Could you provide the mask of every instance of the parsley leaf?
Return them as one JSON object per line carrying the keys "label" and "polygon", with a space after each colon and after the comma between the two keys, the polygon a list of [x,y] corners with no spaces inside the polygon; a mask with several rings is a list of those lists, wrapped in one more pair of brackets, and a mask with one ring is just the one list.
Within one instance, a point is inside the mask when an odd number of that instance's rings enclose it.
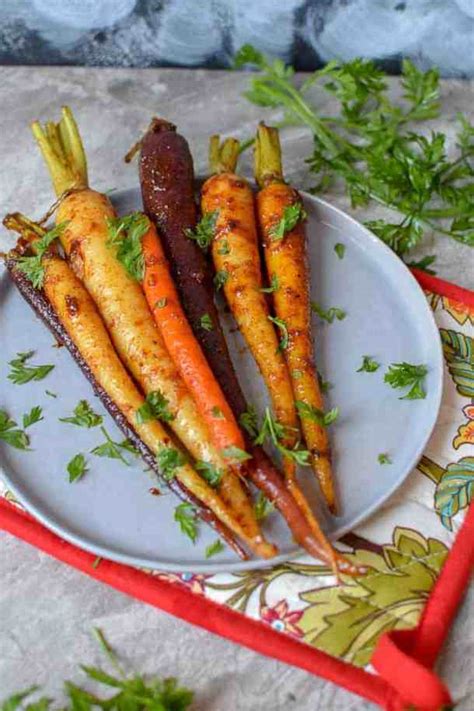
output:
{"label": "parsley leaf", "polygon": [[426,394],[423,388],[423,381],[428,371],[427,367],[421,364],[419,365],[410,364],[406,362],[391,364],[388,370],[384,377],[384,381],[393,388],[402,388],[409,387],[410,389],[407,394],[400,398],[412,400],[417,399],[424,399]]}
{"label": "parsley leaf", "polygon": [[31,381],[39,381],[45,378],[53,369],[55,365],[25,366],[26,362],[34,355],[35,351],[31,350],[31,351],[21,353],[17,353],[17,357],[9,362],[11,370],[7,378],[15,384],[25,384]]}
{"label": "parsley leaf", "polygon": [[393,463],[390,457],[387,453],[380,453],[378,456],[378,462],[382,465],[389,464]]}
{"label": "parsley leaf", "polygon": [[279,280],[276,274],[272,275],[271,284],[269,287],[264,287],[260,288],[260,292],[265,293],[269,293],[267,294],[273,293],[278,290],[280,286],[279,281]]}
{"label": "parsley leaf", "polygon": [[300,380],[303,376],[304,375],[303,371],[302,371],[298,369],[294,369],[291,371],[291,375],[294,380]]}
{"label": "parsley leaf", "polygon": [[221,540],[217,539],[215,542],[207,546],[205,550],[205,555],[206,559],[208,559],[221,552],[224,550],[224,546]]}
{"label": "parsley leaf", "polygon": [[301,418],[310,420],[323,427],[327,427],[336,421],[339,415],[339,411],[338,406],[325,413],[321,410],[302,401],[296,401],[295,403],[299,414]]}
{"label": "parsley leaf", "polygon": [[84,455],[80,453],[75,455],[69,462],[67,465],[67,470],[69,474],[69,482],[71,483],[82,478],[87,470],[87,466],[86,461]]}
{"label": "parsley leaf", "polygon": [[263,492],[259,492],[259,493],[253,507],[256,520],[261,521],[268,517],[269,514],[274,510],[274,506],[266,497]]}
{"label": "parsley leaf", "polygon": [[227,281],[229,277],[229,273],[225,270],[218,270],[215,275],[213,280],[216,291],[218,291],[224,286]]}
{"label": "parsley leaf", "polygon": [[342,243],[337,243],[334,248],[334,250],[337,254],[338,258],[342,260],[344,257],[346,248],[344,244]]}
{"label": "parsley leaf", "polygon": [[213,417],[217,419],[224,419],[224,414],[221,409],[217,406],[213,406],[211,410]]}
{"label": "parsley leaf", "polygon": [[144,404],[137,409],[136,416],[136,424],[142,424],[153,419],[160,420],[164,422],[170,422],[175,419],[175,415],[171,413],[168,406],[170,401],[159,391],[151,391],[146,397]]}
{"label": "parsley leaf", "polygon": [[230,254],[230,247],[227,239],[220,241],[221,243],[216,252],[220,255],[226,255]]}
{"label": "parsley leaf", "polygon": [[29,447],[29,437],[25,432],[17,427],[17,424],[14,420],[10,418],[5,410],[0,409],[0,440],[2,440],[11,446],[20,450],[28,451]]}
{"label": "parsley leaf", "polygon": [[256,437],[258,433],[258,421],[257,412],[254,406],[250,404],[247,406],[247,410],[242,413],[239,417],[239,423],[246,431],[252,438]]}
{"label": "parsley leaf", "polygon": [[276,352],[281,352],[284,350],[286,350],[289,344],[289,335],[287,326],[284,320],[269,315],[267,318],[279,328],[281,335],[280,341]]}
{"label": "parsley leaf", "polygon": [[90,452],[96,456],[120,460],[129,467],[129,463],[123,455],[121,450],[130,451],[130,445],[129,440],[126,439],[121,442],[114,442],[104,427],[102,425],[100,428],[104,436],[106,441],[102,444],[94,448],[94,449]]}
{"label": "parsley leaf", "polygon": [[211,244],[214,238],[217,220],[220,212],[216,210],[211,212],[205,213],[197,224],[195,230],[189,229],[184,230],[186,236],[190,239],[194,240],[202,250],[206,252]]}
{"label": "parsley leaf", "polygon": [[103,417],[94,412],[89,403],[85,400],[81,400],[73,411],[74,415],[70,417],[63,418],[59,418],[60,421],[89,429],[101,425],[103,421]]}
{"label": "parsley leaf", "polygon": [[169,481],[174,478],[176,473],[175,470],[186,463],[186,457],[178,450],[173,447],[165,447],[160,450],[156,458],[157,463],[161,473],[164,478]]}
{"label": "parsley leaf", "polygon": [[311,300],[311,310],[319,316],[323,320],[330,324],[336,319],[340,321],[346,317],[346,312],[341,309],[337,307],[330,307],[329,309],[325,310],[315,302]]}
{"label": "parsley leaf", "polygon": [[277,224],[274,225],[269,232],[270,239],[273,241],[280,241],[289,232],[294,229],[299,222],[306,219],[307,215],[301,203],[297,202],[285,207],[282,217]]}
{"label": "parsley leaf", "polygon": [[163,297],[159,299],[158,299],[154,305],[154,308],[160,308],[158,309],[164,308],[167,304],[167,297]]}
{"label": "parsley leaf", "polygon": [[248,453],[238,447],[234,446],[228,446],[222,450],[222,454],[225,458],[230,460],[234,462],[241,462],[246,461],[252,458]]}
{"label": "parsley leaf", "polygon": [[193,543],[196,541],[198,532],[196,511],[190,503],[185,502],[177,506],[175,510],[174,517],[175,521],[179,524],[181,532],[185,535],[190,538]]}
{"label": "parsley leaf", "polygon": [[362,358],[362,365],[358,368],[356,372],[364,372],[371,373],[376,371],[380,368],[380,364],[369,356],[365,354]]}
{"label": "parsley leaf", "polygon": [[214,327],[213,324],[212,319],[208,313],[205,313],[200,319],[200,326],[203,330],[208,331],[212,331]]}
{"label": "parsley leaf", "polygon": [[218,486],[225,472],[221,469],[216,468],[213,464],[198,459],[195,463],[195,468],[201,475],[209,484],[210,486],[214,488]]}
{"label": "parsley leaf", "polygon": [[23,428],[26,429],[30,426],[44,419],[42,415],[43,411],[40,406],[33,406],[29,413],[23,415]]}
{"label": "parsley leaf", "polygon": [[64,229],[67,223],[63,222],[58,225],[53,229],[45,233],[43,237],[34,241],[35,254],[31,256],[25,256],[18,258],[17,263],[18,269],[23,272],[30,281],[33,287],[38,289],[43,286],[45,270],[42,261],[44,255],[48,250],[50,246],[60,235]]}
{"label": "parsley leaf", "polygon": [[109,236],[107,242],[108,247],[115,248],[116,256],[130,276],[137,281],[142,281],[144,274],[144,260],[142,248],[142,238],[148,230],[150,224],[148,218],[143,213],[135,212],[127,216],[108,220],[107,224]]}
{"label": "parsley leaf", "polygon": [[283,456],[291,459],[301,466],[307,465],[310,457],[310,452],[299,447],[300,442],[296,442],[294,447],[291,449],[282,444],[281,440],[287,439],[288,429],[279,423],[273,416],[268,406],[265,410],[263,422],[257,437],[254,440],[254,444],[263,445],[267,437]]}

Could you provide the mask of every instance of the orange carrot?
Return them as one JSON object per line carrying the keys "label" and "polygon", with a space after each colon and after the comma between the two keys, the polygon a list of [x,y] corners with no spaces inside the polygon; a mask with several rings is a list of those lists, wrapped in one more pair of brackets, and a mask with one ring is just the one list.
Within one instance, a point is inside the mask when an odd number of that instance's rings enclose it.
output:
{"label": "orange carrot", "polygon": [[145,269],[143,283],[144,292],[157,324],[165,342],[166,347],[194,398],[201,414],[208,426],[210,434],[215,446],[222,452],[231,446],[245,450],[244,438],[222,391],[213,374],[186,318],[179,299],[160,240],[153,224],[149,221],[149,227],[142,239],[142,247]]}

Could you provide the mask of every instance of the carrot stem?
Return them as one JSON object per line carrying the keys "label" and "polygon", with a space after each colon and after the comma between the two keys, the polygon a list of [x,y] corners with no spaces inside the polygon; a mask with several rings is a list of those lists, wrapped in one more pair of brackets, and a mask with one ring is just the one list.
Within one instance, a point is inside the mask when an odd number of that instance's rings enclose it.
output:
{"label": "carrot stem", "polygon": [[212,174],[227,173],[234,173],[236,168],[240,150],[240,144],[238,140],[232,137],[225,139],[221,143],[219,135],[214,135],[210,137],[209,148],[209,160],[210,170]]}
{"label": "carrot stem", "polygon": [[270,182],[284,182],[282,165],[281,148],[278,129],[273,127],[266,126],[262,121],[258,127],[254,155],[254,169],[256,181],[261,188]]}

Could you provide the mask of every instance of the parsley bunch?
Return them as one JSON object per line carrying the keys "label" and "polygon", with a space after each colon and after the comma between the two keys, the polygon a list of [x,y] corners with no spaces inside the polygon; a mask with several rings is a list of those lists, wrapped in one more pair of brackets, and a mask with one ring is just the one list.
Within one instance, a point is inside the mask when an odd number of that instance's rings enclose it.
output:
{"label": "parsley bunch", "polygon": [[[389,98],[385,76],[372,61],[359,58],[347,63],[332,61],[314,73],[299,87],[294,82],[294,70],[279,59],[272,61],[249,45],[244,45],[236,55],[235,66],[253,65],[260,70],[245,95],[251,102],[261,106],[284,109],[284,123],[308,125],[314,136],[314,150],[307,162],[319,180],[313,191],[324,191],[338,178],[342,179],[353,207],[364,206],[373,201],[388,208],[387,218],[372,221],[366,224],[400,256],[419,245],[427,230],[447,235],[465,244],[474,246],[474,127],[462,116],[458,117],[460,126],[457,138],[458,155],[452,160],[446,156],[446,136],[438,132],[428,136],[413,132],[411,127],[414,122],[435,118],[439,115],[439,74],[435,68],[422,73],[408,59],[403,62],[402,73],[403,103],[395,103]],[[307,100],[307,91],[315,83],[339,101],[339,111],[334,116],[323,116]],[[393,220],[393,211],[399,213],[398,219]]]}
{"label": "parsley bunch", "polygon": [[[113,667],[114,673],[107,672],[99,667],[81,665],[81,669],[88,679],[101,685],[101,692],[104,687],[111,692],[105,697],[89,691],[69,681],[64,682],[64,690],[67,697],[67,705],[62,707],[62,711],[94,711],[98,709],[112,711],[186,711],[192,702],[194,694],[189,690],[179,686],[175,678],[160,679],[156,677],[148,679],[141,675],[126,675],[113,650],[99,629],[94,630],[103,651]],[[33,701],[32,696],[39,690],[38,686],[33,686],[0,702],[0,711],[48,711],[53,700],[43,696]]]}

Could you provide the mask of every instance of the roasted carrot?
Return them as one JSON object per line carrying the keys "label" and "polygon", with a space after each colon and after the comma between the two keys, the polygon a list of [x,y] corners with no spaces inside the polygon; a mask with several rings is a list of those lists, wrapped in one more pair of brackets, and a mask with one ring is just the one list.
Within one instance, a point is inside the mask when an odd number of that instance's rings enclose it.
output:
{"label": "roasted carrot", "polygon": [[[211,439],[226,460],[231,470],[236,469],[237,477],[228,469],[224,469],[218,487],[223,500],[238,511],[239,520],[248,537],[258,539],[261,535],[252,506],[237,476],[245,476],[246,460],[240,462],[236,456],[244,456],[245,441],[232,412],[207,362],[182,309],[176,288],[170,274],[169,267],[154,225],[146,217],[148,228],[142,238],[142,246],[144,261],[143,287],[149,305],[169,353],[194,399],[200,412],[208,426]],[[137,219],[144,217],[137,214]]]}
{"label": "roasted carrot", "polygon": [[[45,318],[50,328],[55,321],[60,326],[58,335],[70,348],[72,354],[83,369],[109,411],[116,421],[118,412],[139,439],[154,456],[146,461],[156,470],[156,456],[160,462],[160,452],[180,449],[156,419],[137,423],[135,413],[143,406],[145,401],[120,361],[101,318],[91,297],[65,261],[53,252],[47,251],[41,259],[43,272],[41,290],[32,301],[37,306],[41,296],[46,302],[39,311],[44,319],[49,308],[54,314],[53,320]],[[222,530],[235,549],[235,544],[227,529],[245,539],[246,535],[233,514],[223,502],[214,489],[210,487],[182,456],[174,469],[164,479],[180,495],[188,499],[187,491],[227,527]],[[29,249],[34,250],[37,243],[47,233],[44,229],[20,215],[14,214],[6,217],[4,223],[7,228],[20,232]],[[23,263],[10,256],[10,271],[18,285],[19,280],[17,272],[22,273]],[[182,487],[174,486],[175,477]],[[209,519],[208,513],[204,510],[204,518]]]}
{"label": "roasted carrot", "polygon": [[[268,388],[274,412],[279,423],[286,428],[286,438],[289,445],[297,441],[298,424],[291,383],[279,340],[268,309],[265,297],[261,290],[262,280],[252,191],[247,181],[235,174],[239,143],[234,139],[228,139],[219,147],[219,136],[211,138],[211,170],[214,174],[204,184],[201,195],[202,214],[216,213],[214,236],[212,244],[212,256],[216,270],[217,284],[222,286],[227,301],[239,327],[256,361]],[[225,242],[227,249],[221,249]]]}
{"label": "roasted carrot", "polygon": [[142,246],[145,266],[143,284],[145,294],[168,351],[195,400],[199,410],[207,424],[215,446],[222,452],[233,446],[245,450],[244,439],[225,397],[211,370],[187,320],[181,306],[178,294],[170,273],[168,264],[155,228],[150,221],[149,226],[142,239]]}
{"label": "roasted carrot", "polygon": [[[96,304],[110,334],[118,354],[138,384],[147,395],[158,392],[166,399],[171,418],[169,424],[176,435],[196,459],[210,464],[217,469],[225,468],[224,460],[209,440],[209,433],[205,423],[196,411],[196,405],[170,357],[139,285],[127,272],[108,243],[110,222],[116,217],[114,209],[107,197],[89,188],[83,160],[76,160],[76,156],[84,156],[79,132],[70,111],[64,107],[60,125],[47,124],[46,133],[37,122],[33,123],[33,132],[49,168],[56,193],[62,196],[56,214],[57,222],[66,224],[61,234],[61,242],[76,274],[83,282]],[[260,532],[254,539],[246,541],[257,554],[267,557],[274,555],[275,547],[265,541]],[[234,515],[240,514],[233,505]]]}
{"label": "roasted carrot", "polygon": [[[195,233],[197,215],[194,197],[195,183],[192,157],[186,139],[176,131],[176,127],[165,120],[155,118],[136,148],[140,150],[140,182],[145,210],[157,227],[187,316],[195,334],[236,418],[240,418],[248,409],[233,366],[215,306],[211,267],[201,246],[188,235]],[[312,555],[331,564],[337,558],[344,570],[348,562],[337,556],[337,551],[330,551],[324,538],[318,537],[318,529],[299,489],[294,484],[292,493],[273,463],[262,447],[254,445],[246,435],[246,450],[253,455],[246,470],[249,480],[271,501],[284,517],[296,541]],[[203,315],[211,328],[202,328]],[[221,250],[226,251],[224,242]]]}
{"label": "roasted carrot", "polygon": [[311,332],[308,259],[307,260],[303,205],[298,192],[283,180],[281,153],[278,130],[265,126],[262,122],[258,129],[255,147],[255,176],[260,189],[257,195],[257,214],[269,280],[275,285],[272,296],[276,316],[284,324],[288,334],[288,343],[284,353],[291,379],[295,399],[297,403],[304,437],[311,456],[311,463],[319,481],[322,493],[331,512],[336,514],[336,499],[331,466],[329,441],[323,413],[324,404],[317,376]]}

